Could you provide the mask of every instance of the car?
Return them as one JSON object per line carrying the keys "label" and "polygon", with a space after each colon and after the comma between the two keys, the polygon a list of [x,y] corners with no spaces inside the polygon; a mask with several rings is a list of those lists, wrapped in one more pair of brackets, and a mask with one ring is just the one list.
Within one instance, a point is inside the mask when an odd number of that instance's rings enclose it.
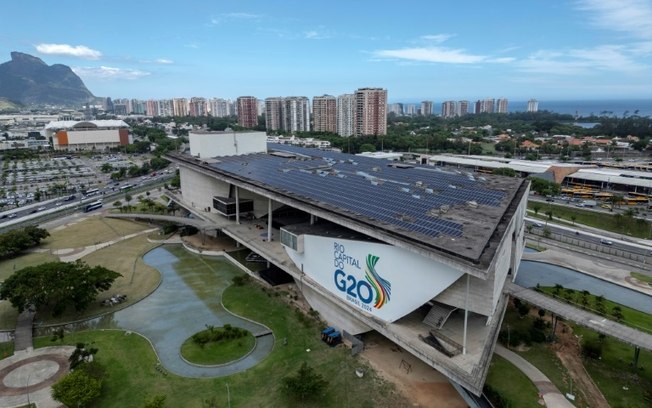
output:
{"label": "car", "polygon": [[8,215],[8,218],[16,218],[17,216],[17,214],[16,213],[12,213]]}
{"label": "car", "polygon": [[600,240],[601,244],[607,245],[611,245],[614,243],[611,241],[603,238]]}
{"label": "car", "polygon": [[543,225],[541,223],[537,222],[533,222],[532,224],[534,227],[541,228]]}

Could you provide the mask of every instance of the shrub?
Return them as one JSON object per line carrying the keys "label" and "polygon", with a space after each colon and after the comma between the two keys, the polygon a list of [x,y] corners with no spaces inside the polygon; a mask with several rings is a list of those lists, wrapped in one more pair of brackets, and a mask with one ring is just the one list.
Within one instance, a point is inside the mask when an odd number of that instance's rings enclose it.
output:
{"label": "shrub", "polygon": [[602,351],[603,343],[596,339],[589,338],[585,338],[582,344],[581,352],[584,357],[594,359],[599,359],[602,355]]}

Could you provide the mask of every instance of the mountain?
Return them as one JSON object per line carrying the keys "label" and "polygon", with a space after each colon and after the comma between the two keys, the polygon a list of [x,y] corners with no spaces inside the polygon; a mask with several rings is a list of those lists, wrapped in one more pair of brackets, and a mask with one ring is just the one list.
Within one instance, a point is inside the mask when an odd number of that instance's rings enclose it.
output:
{"label": "mountain", "polygon": [[67,65],[57,64],[49,66],[40,59],[30,55],[18,52],[11,52],[11,60],[0,65],[0,96],[27,105],[50,105],[79,106],[95,98],[86,87],[81,79]]}

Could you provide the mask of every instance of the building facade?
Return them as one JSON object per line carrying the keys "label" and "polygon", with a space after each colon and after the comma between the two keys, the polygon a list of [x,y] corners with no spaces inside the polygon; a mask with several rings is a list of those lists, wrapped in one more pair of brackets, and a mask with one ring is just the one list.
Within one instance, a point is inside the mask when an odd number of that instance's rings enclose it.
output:
{"label": "building facade", "polygon": [[538,100],[536,99],[530,99],[528,102],[527,108],[527,112],[538,112]]}
{"label": "building facade", "polygon": [[455,116],[457,112],[457,103],[454,101],[444,101],[442,104],[442,109],[441,116],[444,118],[450,118]]}
{"label": "building facade", "polygon": [[337,131],[338,135],[346,137],[355,135],[355,96],[352,94],[344,94],[337,97]]}
{"label": "building facade", "polygon": [[322,132],[337,133],[337,101],[335,97],[330,95],[324,95],[322,96],[315,96],[313,99],[313,130],[316,132]]}
{"label": "building facade", "polygon": [[132,143],[132,138],[129,131],[129,127],[123,120],[96,120],[92,121],[54,121],[47,124],[44,129],[44,134],[48,139],[52,139],[53,150],[78,151],[83,151],[94,150],[99,151],[121,146],[124,146]]}
{"label": "building facade", "polygon": [[265,113],[266,131],[271,132],[281,130],[283,130],[283,122],[282,118],[283,104],[283,97],[270,97],[265,99],[265,107],[266,105]]}
{"label": "building facade", "polygon": [[238,124],[243,127],[250,129],[256,127],[258,124],[258,102],[256,98],[252,96],[242,96],[237,98],[237,106]]}
{"label": "building facade", "polygon": [[387,129],[387,90],[380,88],[361,88],[355,91],[355,136],[373,135],[376,136],[386,135]]}
{"label": "building facade", "polygon": [[283,97],[282,113],[283,123],[283,130],[284,130],[290,133],[299,132],[306,132],[310,131],[310,106],[309,99],[304,96]]}
{"label": "building facade", "polygon": [[498,98],[496,102],[496,113],[508,113],[508,99],[504,98]]}
{"label": "building facade", "polygon": [[431,116],[433,112],[433,102],[431,101],[422,101],[421,104],[420,112],[422,116]]}

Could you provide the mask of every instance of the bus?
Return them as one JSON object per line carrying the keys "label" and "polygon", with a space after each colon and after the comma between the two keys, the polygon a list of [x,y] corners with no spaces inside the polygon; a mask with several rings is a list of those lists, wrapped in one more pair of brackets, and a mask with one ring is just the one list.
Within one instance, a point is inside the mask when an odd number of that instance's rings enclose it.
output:
{"label": "bus", "polygon": [[133,186],[131,184],[127,184],[121,187],[120,188],[121,191],[125,191],[131,189]]}
{"label": "bus", "polygon": [[95,201],[88,204],[84,207],[84,212],[89,212],[93,210],[101,208],[103,205],[102,201],[98,201],[100,200],[96,201]]}
{"label": "bus", "polygon": [[95,195],[99,193],[99,189],[95,188],[91,189],[89,189],[85,190],[84,195],[86,196],[90,196]]}

